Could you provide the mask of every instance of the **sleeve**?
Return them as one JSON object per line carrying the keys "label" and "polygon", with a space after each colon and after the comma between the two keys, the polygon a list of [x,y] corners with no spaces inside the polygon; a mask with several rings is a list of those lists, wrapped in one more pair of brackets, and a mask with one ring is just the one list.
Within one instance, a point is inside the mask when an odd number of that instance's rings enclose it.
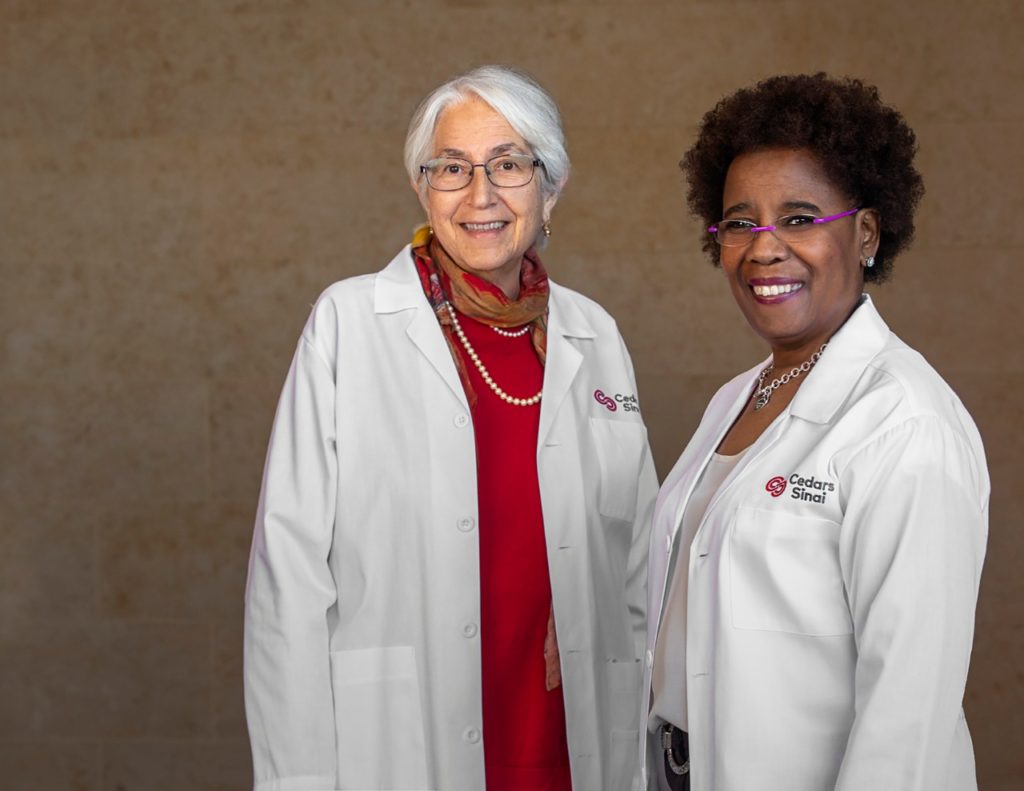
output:
{"label": "sleeve", "polygon": [[841,532],[840,561],[853,621],[857,653],[854,717],[835,791],[887,788],[920,791],[945,787],[959,756],[973,766],[962,706],[973,635],[976,602],[987,533],[988,480],[982,451],[972,448],[963,435],[937,417],[919,417],[865,444],[840,471],[841,491],[850,492]]}
{"label": "sleeve", "polygon": [[255,791],[321,791],[335,788],[336,758],[333,696],[330,679],[327,611],[336,601],[336,588],[328,564],[333,532],[336,487],[335,384],[331,367],[304,334],[299,342],[277,409],[268,450],[251,552],[245,602],[244,647],[244,694],[254,767]]}

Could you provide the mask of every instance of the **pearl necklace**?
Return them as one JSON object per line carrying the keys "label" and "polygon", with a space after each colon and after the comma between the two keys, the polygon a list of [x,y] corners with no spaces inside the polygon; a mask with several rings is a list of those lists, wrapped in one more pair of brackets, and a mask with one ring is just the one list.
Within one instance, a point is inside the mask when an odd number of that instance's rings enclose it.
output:
{"label": "pearl necklace", "polygon": [[820,358],[827,345],[827,341],[807,360],[779,378],[773,379],[771,383],[765,386],[764,381],[768,375],[775,368],[772,362],[762,370],[759,375],[757,385],[752,397],[756,399],[754,405],[754,411],[759,410],[767,405],[773,392],[793,379],[810,370]]}
{"label": "pearl necklace", "polygon": [[445,304],[452,321],[455,332],[467,353],[483,379],[494,393],[505,402],[517,406],[532,406],[540,402],[542,395],[542,390],[537,392],[534,396],[527,398],[519,398],[511,396],[498,386],[494,381],[466,336],[459,322],[455,310],[449,301]]}
{"label": "pearl necklace", "polygon": [[517,338],[526,334],[530,329],[530,325],[528,324],[518,330],[512,331],[492,325],[491,328],[495,333],[508,338]]}

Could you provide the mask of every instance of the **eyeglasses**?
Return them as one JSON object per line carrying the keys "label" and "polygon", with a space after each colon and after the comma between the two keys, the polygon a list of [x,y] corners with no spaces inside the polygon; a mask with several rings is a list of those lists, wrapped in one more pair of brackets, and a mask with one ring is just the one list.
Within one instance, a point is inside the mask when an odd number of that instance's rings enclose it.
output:
{"label": "eyeglasses", "polygon": [[474,164],[465,159],[448,157],[435,158],[420,166],[420,172],[425,175],[428,185],[435,190],[444,191],[455,191],[467,187],[472,181],[475,168],[482,168],[491,184],[501,188],[511,188],[524,186],[532,181],[536,167],[543,164],[540,160],[526,154],[506,154],[493,157],[480,164]]}
{"label": "eyeglasses", "polygon": [[777,219],[774,225],[758,226],[752,221],[744,219],[725,219],[714,225],[708,227],[707,231],[714,236],[719,245],[729,247],[744,247],[752,241],[757,233],[768,231],[773,233],[783,243],[796,243],[814,238],[821,225],[858,213],[859,208],[854,208],[839,214],[823,217],[816,217],[806,214],[796,214],[784,216]]}

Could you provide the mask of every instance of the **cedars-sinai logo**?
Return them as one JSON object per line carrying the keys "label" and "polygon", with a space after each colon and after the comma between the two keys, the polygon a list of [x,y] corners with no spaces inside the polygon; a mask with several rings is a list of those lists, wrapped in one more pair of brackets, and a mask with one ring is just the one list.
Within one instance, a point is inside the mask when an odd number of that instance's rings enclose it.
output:
{"label": "cedars-sinai logo", "polygon": [[779,497],[785,492],[787,485],[786,479],[781,476],[775,476],[769,480],[765,486],[765,490],[773,497]]}
{"label": "cedars-sinai logo", "polygon": [[614,399],[604,394],[602,390],[599,389],[594,392],[594,399],[600,404],[604,406],[610,411],[617,411],[617,405]]}

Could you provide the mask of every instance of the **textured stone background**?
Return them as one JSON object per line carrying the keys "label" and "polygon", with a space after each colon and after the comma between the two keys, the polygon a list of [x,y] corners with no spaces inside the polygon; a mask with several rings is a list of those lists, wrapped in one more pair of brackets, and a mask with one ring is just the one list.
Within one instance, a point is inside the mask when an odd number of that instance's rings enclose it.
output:
{"label": "textured stone background", "polygon": [[1008,791],[1024,784],[1024,652],[1020,461],[1024,453],[1024,370],[1017,289],[1022,288],[1024,141],[1024,7],[1015,0],[806,4],[803,0],[580,0],[573,2],[343,0],[0,0],[0,787],[14,791],[220,791],[244,789],[251,780],[240,689],[241,602],[251,525],[272,412],[299,329],[317,292],[333,280],[382,267],[421,216],[400,164],[404,129],[418,98],[450,75],[481,62],[504,62],[530,70],[557,97],[564,113],[575,173],[554,218],[554,238],[545,258],[553,277],[598,299],[618,318],[634,355],[646,417],[662,475],[680,450],[717,385],[762,356],[719,276],[700,256],[697,224],[686,214],[677,163],[704,111],[725,92],[772,73],[823,69],[873,80],[916,128],[928,193],[920,212],[918,242],[875,298],[894,329],[935,363],[974,413],[987,443],[993,481],[992,525],[967,702],[983,790]]}

